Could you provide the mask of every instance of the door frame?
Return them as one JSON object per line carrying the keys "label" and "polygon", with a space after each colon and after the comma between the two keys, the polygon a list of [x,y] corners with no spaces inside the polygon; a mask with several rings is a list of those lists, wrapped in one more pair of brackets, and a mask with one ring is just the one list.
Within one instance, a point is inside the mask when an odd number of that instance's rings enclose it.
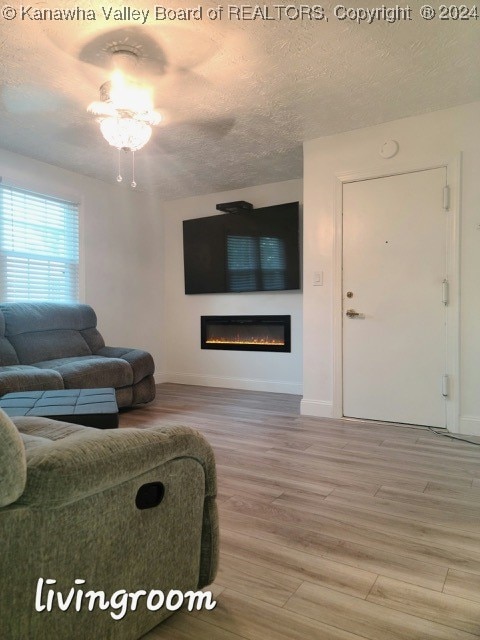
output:
{"label": "door frame", "polygon": [[[375,167],[367,170],[340,172],[335,174],[334,260],[333,281],[333,418],[343,418],[343,195],[343,184],[368,180],[446,167],[447,183],[450,189],[449,210],[444,214],[447,216],[446,261],[449,280],[449,303],[447,307],[447,319],[446,372],[449,376],[449,395],[446,401],[447,430],[455,433],[459,433],[460,397],[460,225],[460,205],[461,153],[447,160],[434,160],[418,164],[397,164],[395,168]],[[441,387],[439,380],[439,392]]]}

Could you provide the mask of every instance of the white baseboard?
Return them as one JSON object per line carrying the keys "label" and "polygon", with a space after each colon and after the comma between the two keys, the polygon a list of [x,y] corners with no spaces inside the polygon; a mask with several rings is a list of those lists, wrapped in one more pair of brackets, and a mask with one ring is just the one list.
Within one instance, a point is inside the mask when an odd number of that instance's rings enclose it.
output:
{"label": "white baseboard", "polygon": [[155,384],[161,384],[167,382],[168,382],[168,377],[166,373],[164,372],[155,372],[154,376],[155,382]]}
{"label": "white baseboard", "polygon": [[333,418],[333,403],[327,401],[309,400],[304,398],[301,402],[300,409],[301,415],[329,418]]}
{"label": "white baseboard", "polygon": [[199,374],[177,373],[167,373],[163,381],[180,384],[219,387],[235,389],[270,392],[300,395],[302,394],[302,385],[297,383],[289,382],[285,382],[257,379],[250,379],[231,377],[212,376]]}
{"label": "white baseboard", "polygon": [[459,423],[459,433],[463,435],[471,435],[480,436],[480,418],[471,416],[461,416]]}

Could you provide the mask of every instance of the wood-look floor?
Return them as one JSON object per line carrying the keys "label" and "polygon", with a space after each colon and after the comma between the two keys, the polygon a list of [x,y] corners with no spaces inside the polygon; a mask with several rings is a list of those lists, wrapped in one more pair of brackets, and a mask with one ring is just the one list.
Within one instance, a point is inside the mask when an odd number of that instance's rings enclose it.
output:
{"label": "wood-look floor", "polygon": [[218,577],[212,588],[218,603],[214,611],[179,612],[145,636],[145,640],[355,640],[463,640],[480,638],[480,447],[442,438],[422,428],[300,417],[298,396],[165,384],[159,386],[155,403],[121,414],[121,426],[150,426],[164,423],[193,425],[205,434],[215,449],[219,482],[219,504],[221,531],[221,557]]}

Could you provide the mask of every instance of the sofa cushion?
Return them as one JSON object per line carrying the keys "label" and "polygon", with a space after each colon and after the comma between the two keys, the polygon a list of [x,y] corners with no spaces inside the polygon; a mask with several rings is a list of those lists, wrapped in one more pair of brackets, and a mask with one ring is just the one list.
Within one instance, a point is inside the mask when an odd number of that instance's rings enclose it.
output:
{"label": "sofa cushion", "polygon": [[105,343],[103,338],[99,331],[94,327],[93,327],[79,331],[91,350],[92,354],[96,354],[99,350],[105,346]]}
{"label": "sofa cushion", "polygon": [[9,303],[0,304],[0,310],[4,315],[6,326],[5,335],[9,337],[25,333],[47,331],[58,329],[69,329],[79,331],[92,327],[96,327],[97,321],[96,314],[90,306],[82,304],[68,304],[37,302]]}
{"label": "sofa cushion", "polygon": [[144,378],[140,381],[133,385],[133,396],[131,404],[143,404],[150,401],[152,397],[155,398],[155,381],[152,375]]}
{"label": "sofa cushion", "polygon": [[4,337],[0,337],[0,366],[14,365],[19,363],[17,356],[13,347],[9,341]]}
{"label": "sofa cushion", "polygon": [[120,408],[132,406],[133,402],[133,389],[131,385],[126,387],[118,388],[116,390],[116,399],[118,407]]}
{"label": "sofa cushion", "polygon": [[[96,327],[97,318],[91,306],[80,304],[39,303],[5,303],[0,305],[0,309],[5,323],[5,336],[13,346],[20,363],[29,365],[34,362],[78,355],[90,355],[92,351],[87,342],[80,332]],[[99,344],[97,339],[95,345]]]}
{"label": "sofa cushion", "polygon": [[0,366],[5,366],[17,364],[19,363],[16,353],[11,344],[5,336],[5,320],[2,312],[0,310]]}
{"label": "sofa cushion", "polygon": [[32,366],[22,365],[13,365],[11,366],[0,366],[0,387],[2,395],[8,393],[20,391],[49,390],[56,390],[64,388],[62,377],[58,372],[47,368],[41,369]]}
{"label": "sofa cushion", "polygon": [[133,372],[133,382],[134,384],[146,377],[153,374],[155,369],[154,362],[151,354],[143,350],[117,347],[104,347],[97,352],[96,355],[116,358],[120,358],[128,362],[132,368]]}
{"label": "sofa cushion", "polygon": [[26,460],[25,451],[22,439],[17,429],[9,417],[0,408],[0,508],[17,501],[25,489],[26,483]]}
{"label": "sofa cushion", "polygon": [[[53,441],[65,438],[82,432],[89,428],[48,418],[43,418],[27,416],[12,417],[12,420],[24,441],[32,442],[34,438],[38,443],[40,440],[44,443],[49,444]],[[28,457],[28,448],[27,450],[27,459]]]}
{"label": "sofa cushion", "polygon": [[30,364],[41,361],[74,356],[80,356],[91,355],[91,350],[79,331],[68,329],[55,329],[48,331],[33,332],[10,336],[9,339],[15,350],[19,359],[22,364]]}
{"label": "sofa cushion", "polygon": [[27,463],[28,465],[28,456],[32,451],[36,451],[39,447],[43,447],[51,445],[51,440],[43,437],[33,436],[26,434],[20,434],[22,439],[26,453]]}
{"label": "sofa cushion", "polygon": [[97,356],[85,356],[79,357],[63,358],[41,362],[37,362],[35,366],[41,368],[47,368],[57,371],[63,379],[64,387],[68,389],[113,387],[117,388],[132,385],[133,381],[133,374],[132,369],[128,363],[124,360],[116,358],[108,358]]}

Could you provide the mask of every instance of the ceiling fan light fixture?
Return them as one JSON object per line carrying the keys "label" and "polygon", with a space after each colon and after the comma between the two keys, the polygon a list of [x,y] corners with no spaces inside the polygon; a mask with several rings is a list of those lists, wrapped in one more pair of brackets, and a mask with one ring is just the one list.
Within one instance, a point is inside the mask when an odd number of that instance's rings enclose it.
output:
{"label": "ceiling fan light fixture", "polygon": [[[161,114],[154,110],[151,90],[137,83],[128,81],[120,71],[116,70],[113,74],[111,80],[103,84],[100,88],[100,101],[96,101],[90,104],[87,110],[97,116],[102,133],[109,144],[118,148],[129,148],[136,151],[147,143],[152,133],[151,127],[159,124],[162,119]],[[123,139],[127,130],[136,131],[135,140],[146,139],[142,146],[129,147],[125,145],[119,146],[110,141],[115,138]],[[118,132],[114,135],[114,128],[118,127]],[[149,130],[148,138],[146,138],[147,126]]]}
{"label": "ceiling fan light fixture", "polygon": [[107,117],[100,120],[100,129],[103,136],[110,145],[118,149],[128,151],[137,151],[146,145],[152,134],[152,129],[150,125],[143,121],[128,117]]}
{"label": "ceiling fan light fixture", "polygon": [[[102,135],[109,144],[119,150],[135,152],[144,147],[150,139],[152,134],[152,126],[158,125],[162,119],[162,115],[154,110],[151,89],[127,78],[118,67],[113,73],[110,80],[100,86],[100,101],[93,102],[88,106],[87,110],[97,116]],[[128,51],[126,58],[131,64],[133,58],[137,59],[134,53]],[[122,61],[121,51],[116,51],[115,56],[115,62]],[[117,180],[122,181],[120,170],[120,155],[119,157],[119,172]],[[131,185],[133,189],[136,185],[134,176]],[[132,156],[132,168],[134,173],[134,160]]]}

